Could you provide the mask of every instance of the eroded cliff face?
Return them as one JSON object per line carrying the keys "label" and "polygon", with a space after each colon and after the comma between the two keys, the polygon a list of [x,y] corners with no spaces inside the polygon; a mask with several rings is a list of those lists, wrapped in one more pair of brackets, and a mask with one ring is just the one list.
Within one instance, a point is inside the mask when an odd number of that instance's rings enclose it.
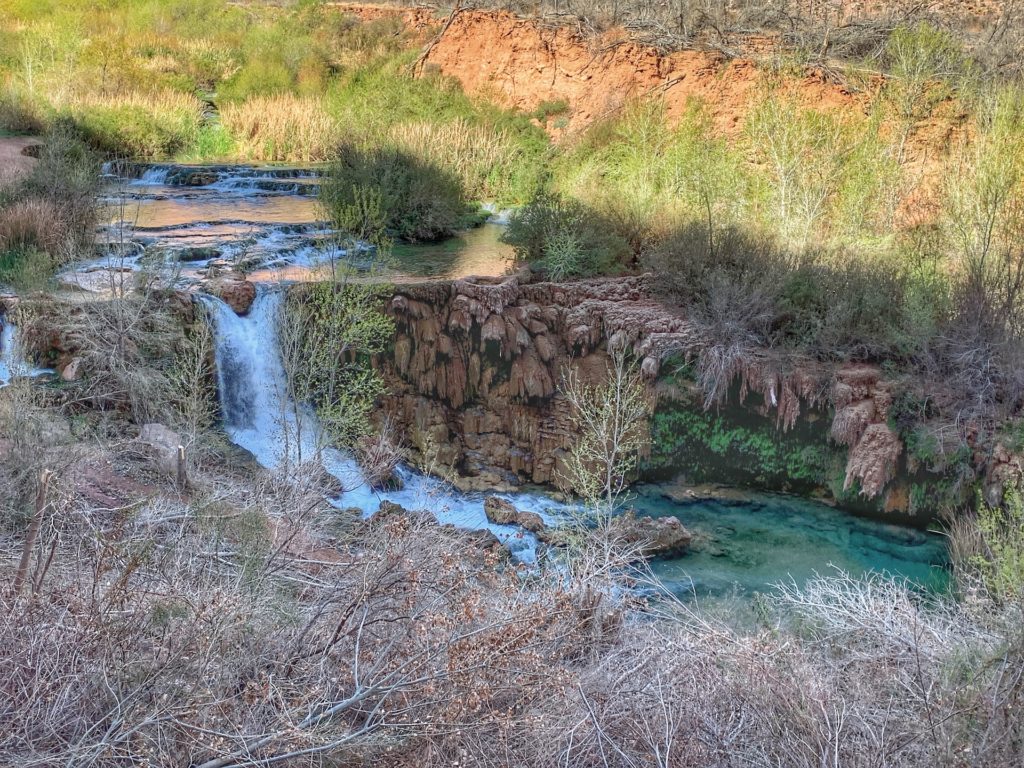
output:
{"label": "eroded cliff face", "polygon": [[[400,286],[387,308],[397,327],[393,357],[381,363],[389,388],[382,407],[404,437],[416,463],[431,472],[449,475],[463,489],[509,489],[524,483],[563,485],[564,461],[578,430],[558,387],[566,372],[573,369],[587,383],[598,384],[608,373],[609,347],[624,346],[636,356],[657,400],[656,414],[694,398],[670,383],[665,361],[696,360],[710,344],[698,326],[652,297],[649,276],[587,280],[563,284],[527,282],[520,276],[497,280],[474,279]],[[735,371],[738,403],[773,421],[773,430],[785,436],[805,413],[824,413],[833,419],[820,440],[846,456],[838,492],[871,499],[895,512],[906,506],[907,492],[892,484],[904,446],[887,422],[893,391],[877,367],[861,365],[835,369],[811,364],[793,370],[767,354],[750,359]],[[710,421],[715,415],[691,405],[696,418]]]}
{"label": "eroded cliff face", "polygon": [[[569,107],[563,127],[545,126],[554,133],[579,129],[613,113],[630,99],[653,95],[663,96],[670,118],[681,117],[693,97],[707,104],[719,132],[730,134],[739,131],[760,78],[755,62],[710,51],[688,50],[666,53],[625,38],[621,30],[611,30],[605,39],[585,39],[574,26],[551,25],[502,12],[465,10],[455,13],[425,57],[424,64],[457,79],[467,92],[490,98],[507,106],[531,112],[544,102],[565,101]],[[792,83],[801,101],[819,108],[842,110],[859,109],[857,98],[845,89],[828,81],[820,72],[810,72]]]}

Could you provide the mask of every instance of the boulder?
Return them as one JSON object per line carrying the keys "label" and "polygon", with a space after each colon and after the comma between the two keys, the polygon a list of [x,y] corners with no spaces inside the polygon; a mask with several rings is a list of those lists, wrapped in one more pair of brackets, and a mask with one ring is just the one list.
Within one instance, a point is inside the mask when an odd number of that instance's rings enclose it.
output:
{"label": "boulder", "polygon": [[207,283],[204,287],[207,292],[220,298],[238,315],[244,315],[248,313],[256,296],[256,287],[254,283],[244,280],[216,279]]}
{"label": "boulder", "polygon": [[398,504],[387,500],[382,500],[379,505],[378,510],[374,516],[377,519],[383,519],[390,516],[400,516],[405,517],[410,515],[410,511]]}
{"label": "boulder", "polygon": [[515,525],[519,513],[515,506],[506,500],[498,497],[490,496],[484,500],[484,509],[487,519],[494,524],[505,525]]}
{"label": "boulder", "polygon": [[72,382],[78,380],[81,375],[82,359],[78,357],[72,357],[60,372],[61,379],[67,382]]}
{"label": "boulder", "polygon": [[638,516],[631,510],[614,519],[611,523],[610,528],[617,539],[625,545],[638,547],[639,554],[645,557],[663,557],[683,553],[688,549],[692,539],[692,535],[677,518],[671,517],[654,518],[647,516]]}
{"label": "boulder", "polygon": [[455,534],[464,536],[467,542],[474,548],[483,552],[491,552],[497,555],[502,560],[506,559],[510,557],[510,553],[508,549],[492,531],[484,529],[467,531],[457,530]]}
{"label": "boulder", "polygon": [[178,465],[178,449],[182,444],[180,436],[165,425],[158,423],[143,424],[137,441],[143,451],[153,462],[160,472],[176,477]]}
{"label": "boulder", "polygon": [[202,261],[207,261],[220,258],[222,254],[220,249],[213,247],[205,246],[207,247],[187,247],[180,250],[177,254],[178,261],[188,263]]}
{"label": "boulder", "polygon": [[546,527],[543,518],[537,513],[519,510],[512,504],[506,500],[493,496],[485,498],[484,508],[487,519],[494,524],[507,525],[517,525],[532,533],[542,532]]}

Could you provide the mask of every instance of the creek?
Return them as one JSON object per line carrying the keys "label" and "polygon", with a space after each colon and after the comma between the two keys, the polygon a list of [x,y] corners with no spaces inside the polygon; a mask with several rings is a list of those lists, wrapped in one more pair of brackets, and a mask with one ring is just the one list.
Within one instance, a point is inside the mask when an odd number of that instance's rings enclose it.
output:
{"label": "creek", "polygon": [[[403,489],[376,493],[365,484],[353,459],[337,451],[323,448],[314,415],[290,402],[276,340],[286,283],[318,278],[317,265],[329,259],[328,228],[317,206],[318,170],[281,167],[135,166],[111,185],[112,220],[104,235],[108,241],[132,246],[118,249],[118,266],[102,260],[76,268],[77,276],[104,269],[135,269],[155,260],[177,264],[175,279],[185,287],[233,268],[242,268],[259,287],[251,311],[242,318],[215,296],[201,297],[214,324],[218,386],[225,429],[230,438],[270,468],[317,454],[345,490],[334,503],[370,515],[385,499],[411,509],[428,509],[440,520],[464,528],[492,530],[522,562],[534,562],[537,550],[534,536],[514,527],[490,525],[483,512],[483,495],[457,492],[438,479],[402,468]],[[676,516],[695,533],[695,549],[685,556],[655,562],[654,571],[675,592],[700,596],[747,594],[790,579],[800,582],[836,566],[856,575],[871,570],[888,572],[928,587],[941,587],[945,580],[945,546],[941,535],[858,518],[812,501],[784,496],[742,492],[724,498],[682,499],[670,486],[638,486],[633,504],[643,514]],[[503,274],[511,265],[511,252],[498,241],[501,224],[491,223],[440,245],[398,248],[386,274],[392,282]],[[565,506],[538,490],[502,495],[520,509],[538,512],[550,523],[565,513]]]}

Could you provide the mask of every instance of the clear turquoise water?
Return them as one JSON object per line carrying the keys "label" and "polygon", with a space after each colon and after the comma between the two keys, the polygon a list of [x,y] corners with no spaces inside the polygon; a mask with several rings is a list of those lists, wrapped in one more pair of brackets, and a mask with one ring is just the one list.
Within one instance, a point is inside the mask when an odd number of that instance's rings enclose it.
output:
{"label": "clear turquoise water", "polygon": [[948,582],[946,539],[940,534],[859,518],[816,502],[781,495],[751,494],[738,501],[700,500],[680,504],[665,497],[661,486],[641,486],[632,505],[641,513],[656,516],[675,516],[695,534],[693,549],[685,556],[653,562],[654,572],[670,590],[682,596],[714,597],[770,591],[774,584],[793,580],[800,584],[817,574],[826,574],[838,568],[856,576],[875,570],[906,578],[927,589],[942,590]]}

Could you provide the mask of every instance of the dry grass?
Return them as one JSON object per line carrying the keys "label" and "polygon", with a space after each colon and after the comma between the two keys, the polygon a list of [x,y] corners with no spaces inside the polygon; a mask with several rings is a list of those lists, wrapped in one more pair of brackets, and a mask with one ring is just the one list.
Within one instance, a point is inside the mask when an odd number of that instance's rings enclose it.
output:
{"label": "dry grass", "polygon": [[[39,408],[22,387],[0,390],[0,437],[13,441],[24,462],[0,462],[0,573],[8,585],[27,551],[26,582],[18,595],[6,587],[0,601],[0,762],[29,766],[193,765],[208,768],[357,764],[407,766],[491,765],[676,768],[722,766],[947,766],[1020,764],[1024,724],[1014,714],[1024,693],[1024,651],[1019,638],[1020,605],[993,603],[981,592],[967,608],[945,597],[929,598],[881,575],[857,580],[838,573],[782,588],[758,604],[759,626],[740,630],[668,598],[649,605],[634,597],[622,557],[600,527],[568,552],[569,565],[525,573],[504,565],[489,544],[433,523],[428,515],[393,511],[365,524],[325,504],[319,487],[294,470],[286,476],[232,477],[213,464],[195,468],[186,496],[159,477],[129,442],[73,441],[58,411]],[[39,517],[30,513],[41,469],[56,470]]]}
{"label": "dry grass", "polygon": [[82,91],[70,97],[66,103],[72,110],[109,107],[118,108],[137,108],[152,114],[172,119],[179,118],[184,116],[197,119],[202,117],[203,103],[194,95],[168,89],[161,89],[153,91],[130,90],[113,93],[106,93],[99,91]]}
{"label": "dry grass", "polygon": [[0,209],[0,250],[16,250],[34,248],[54,254],[64,245],[61,241],[62,232],[58,223],[61,219],[61,214],[54,202],[34,197],[18,200]]}
{"label": "dry grass", "polygon": [[386,141],[429,165],[448,171],[460,179],[468,195],[476,199],[491,200],[499,198],[504,190],[503,186],[514,171],[514,165],[519,155],[516,143],[511,135],[504,130],[483,125],[474,125],[463,118],[449,123],[428,123],[424,122],[401,124],[390,129]]}
{"label": "dry grass", "polygon": [[239,156],[252,160],[295,162],[322,162],[330,159],[338,139],[338,127],[327,111],[324,101],[317,97],[302,97],[291,95],[275,95],[249,98],[243,102],[226,104],[221,107],[221,120],[224,127],[234,140]]}

